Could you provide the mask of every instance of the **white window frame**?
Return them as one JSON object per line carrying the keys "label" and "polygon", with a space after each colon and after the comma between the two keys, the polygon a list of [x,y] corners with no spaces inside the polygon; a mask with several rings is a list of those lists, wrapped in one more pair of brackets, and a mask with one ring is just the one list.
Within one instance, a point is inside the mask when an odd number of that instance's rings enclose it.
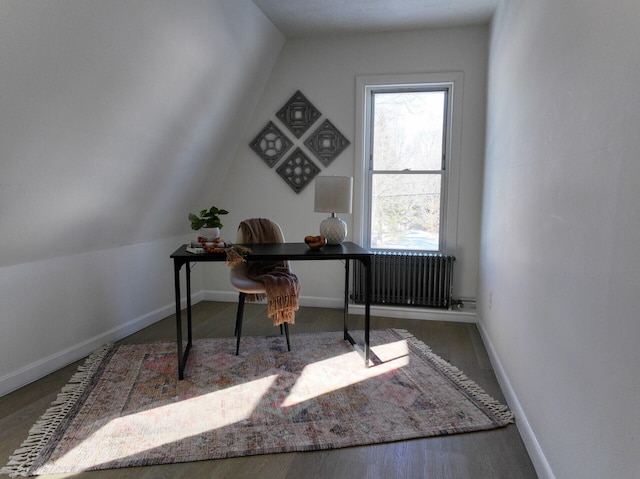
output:
{"label": "white window frame", "polygon": [[445,72],[441,73],[432,73],[361,76],[356,77],[356,103],[354,197],[354,240],[362,245],[369,246],[370,188],[369,159],[371,155],[371,93],[387,87],[398,88],[447,87],[449,91],[447,118],[447,132],[448,156],[445,160],[445,168],[442,194],[444,198],[442,202],[440,252],[446,254],[455,254],[457,238],[459,183],[461,156],[462,101],[463,81],[463,72]]}

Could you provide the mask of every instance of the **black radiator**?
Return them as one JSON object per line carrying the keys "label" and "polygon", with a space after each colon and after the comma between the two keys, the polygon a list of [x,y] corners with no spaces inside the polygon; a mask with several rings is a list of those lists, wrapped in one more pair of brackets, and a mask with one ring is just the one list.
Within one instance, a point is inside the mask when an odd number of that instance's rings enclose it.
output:
{"label": "black radiator", "polygon": [[[420,306],[436,308],[450,308],[452,304],[453,265],[456,257],[450,255],[426,253],[384,252],[377,252],[372,259],[372,287],[371,304]],[[364,304],[365,296],[365,281],[364,268],[358,261],[354,267],[352,300],[358,304]]]}

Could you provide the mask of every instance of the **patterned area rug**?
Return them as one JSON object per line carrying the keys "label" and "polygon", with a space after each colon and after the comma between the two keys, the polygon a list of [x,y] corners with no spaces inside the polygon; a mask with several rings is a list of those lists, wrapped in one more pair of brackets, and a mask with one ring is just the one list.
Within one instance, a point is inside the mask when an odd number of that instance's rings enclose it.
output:
{"label": "patterned area rug", "polygon": [[234,338],[207,339],[194,342],[182,382],[177,379],[176,342],[108,346],[94,353],[61,392],[57,400],[32,429],[29,437],[1,472],[12,475],[34,475],[183,462],[281,452],[321,450],[496,428],[514,421],[510,411],[490,397],[454,367],[431,352],[427,346],[402,330],[372,330],[372,366],[365,369],[361,355],[337,333],[303,334],[291,335],[292,351],[288,353],[282,337],[243,337],[240,357],[235,356]]}

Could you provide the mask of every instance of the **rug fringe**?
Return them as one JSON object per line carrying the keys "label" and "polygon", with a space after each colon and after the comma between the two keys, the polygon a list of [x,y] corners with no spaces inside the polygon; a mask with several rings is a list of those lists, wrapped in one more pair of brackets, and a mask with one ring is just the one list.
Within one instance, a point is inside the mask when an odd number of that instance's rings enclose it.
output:
{"label": "rug fringe", "polygon": [[9,459],[7,465],[0,470],[0,474],[6,474],[12,477],[23,476],[28,476],[33,465],[38,456],[46,446],[55,433],[57,428],[66,417],[90,384],[94,375],[109,352],[114,348],[114,344],[107,344],[90,355],[71,378],[68,384],[64,386],[50,406],[32,427],[27,438]]}
{"label": "rug fringe", "polygon": [[394,332],[404,339],[414,347],[423,353],[428,360],[442,371],[446,373],[448,378],[458,386],[462,390],[466,392],[468,396],[484,406],[493,414],[497,422],[501,425],[505,425],[516,422],[514,415],[507,406],[502,404],[484,391],[477,383],[469,378],[459,369],[433,352],[430,347],[423,342],[419,340],[406,330],[400,329],[393,329]]}

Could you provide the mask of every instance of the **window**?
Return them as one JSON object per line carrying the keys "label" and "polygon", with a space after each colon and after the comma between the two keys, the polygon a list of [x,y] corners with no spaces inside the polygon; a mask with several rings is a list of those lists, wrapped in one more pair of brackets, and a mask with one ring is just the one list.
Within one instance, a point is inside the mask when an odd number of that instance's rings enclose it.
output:
{"label": "window", "polygon": [[389,250],[418,250],[441,251],[441,229],[442,195],[445,173],[445,143],[447,100],[447,88],[410,90],[394,88],[373,90],[371,94],[371,121],[369,175],[370,197],[368,217],[370,248]]}
{"label": "window", "polygon": [[454,122],[454,86],[461,87],[461,73],[412,75],[409,82],[395,81],[403,77],[358,77],[358,122],[362,130],[356,130],[356,155],[361,156],[361,170],[356,172],[356,198],[360,198],[359,238],[364,246],[373,250],[449,252],[455,247],[457,220],[457,178],[459,142],[451,132],[459,123]]}

